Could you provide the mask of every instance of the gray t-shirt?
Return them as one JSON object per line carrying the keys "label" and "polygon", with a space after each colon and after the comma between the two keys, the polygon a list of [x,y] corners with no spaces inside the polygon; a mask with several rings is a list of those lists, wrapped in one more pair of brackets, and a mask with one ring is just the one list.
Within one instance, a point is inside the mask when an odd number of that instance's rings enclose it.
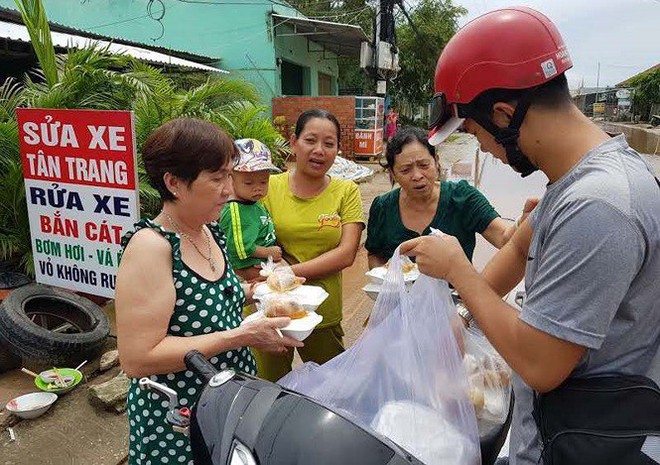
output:
{"label": "gray t-shirt", "polygon": [[[519,317],[526,323],[548,334],[587,347],[587,352],[571,376],[579,376],[609,373],[641,374],[660,382],[660,359],[657,355],[660,341],[660,189],[642,157],[628,146],[623,136],[618,136],[593,149],[568,173],[548,188],[542,200],[530,217],[533,230],[525,277],[527,297]],[[511,433],[510,458],[511,465],[537,465],[540,457],[540,441],[532,414],[532,391],[518,376],[514,376],[515,407]]]}

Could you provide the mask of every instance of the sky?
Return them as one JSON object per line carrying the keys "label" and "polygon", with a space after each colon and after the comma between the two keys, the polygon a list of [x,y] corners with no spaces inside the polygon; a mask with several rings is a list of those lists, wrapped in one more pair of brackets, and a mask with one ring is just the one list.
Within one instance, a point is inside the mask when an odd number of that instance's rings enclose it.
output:
{"label": "sky", "polygon": [[596,87],[598,76],[598,65],[600,61],[600,76],[599,83],[601,87],[612,86],[660,62],[660,0],[460,0],[454,0],[454,4],[465,6],[469,14],[459,21],[460,26],[488,11],[509,6],[518,5],[527,6],[539,10],[547,16],[558,26],[573,60],[574,67],[567,72],[570,88],[578,88],[584,79],[584,87]]}

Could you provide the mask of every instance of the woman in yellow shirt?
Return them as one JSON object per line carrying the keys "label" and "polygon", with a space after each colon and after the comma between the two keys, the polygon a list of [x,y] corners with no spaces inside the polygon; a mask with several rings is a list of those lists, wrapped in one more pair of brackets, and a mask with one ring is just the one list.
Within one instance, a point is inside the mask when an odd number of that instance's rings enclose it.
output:
{"label": "woman in yellow shirt", "polygon": [[[307,284],[321,286],[328,292],[329,297],[317,310],[323,317],[323,321],[304,342],[305,346],[298,349],[302,361],[312,361],[321,364],[343,352],[342,307],[342,270],[352,265],[355,259],[364,225],[361,198],[357,185],[351,181],[335,179],[327,175],[337,155],[340,137],[340,124],[333,114],[325,110],[313,109],[302,113],[298,119],[290,144],[292,152],[296,157],[296,165],[293,171],[270,177],[268,194],[263,201],[273,220],[279,245],[283,248],[283,257],[291,264],[295,274],[306,278]],[[259,376],[275,382],[290,371],[293,358],[293,348],[282,355],[266,354],[255,350]]]}

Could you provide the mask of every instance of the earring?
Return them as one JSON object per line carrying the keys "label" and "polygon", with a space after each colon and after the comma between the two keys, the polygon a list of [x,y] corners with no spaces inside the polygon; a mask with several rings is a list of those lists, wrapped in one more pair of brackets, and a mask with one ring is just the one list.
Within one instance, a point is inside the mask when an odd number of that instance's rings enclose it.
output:
{"label": "earring", "polygon": [[172,195],[175,197],[177,197],[177,192],[172,192]]}

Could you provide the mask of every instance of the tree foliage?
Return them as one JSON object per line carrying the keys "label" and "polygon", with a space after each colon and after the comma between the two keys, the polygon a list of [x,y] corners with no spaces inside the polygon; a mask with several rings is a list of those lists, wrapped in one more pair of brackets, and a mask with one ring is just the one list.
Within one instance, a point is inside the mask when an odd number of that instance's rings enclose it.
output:
{"label": "tree foliage", "polygon": [[468,12],[465,8],[453,4],[451,0],[440,2],[436,0],[420,0],[415,9],[409,12],[418,33],[413,30],[406,18],[399,18],[396,30],[399,50],[399,61],[401,69],[390,90],[398,106],[413,109],[426,104],[434,92],[433,85],[434,73],[437,60],[442,50],[451,37],[455,34],[458,28],[457,20]]}
{"label": "tree foliage", "polygon": [[633,102],[636,114],[640,115],[645,119],[650,117],[651,108],[653,104],[660,104],[660,68],[644,73],[634,77],[629,81],[629,85],[633,87],[634,91]]}
{"label": "tree foliage", "polygon": [[51,38],[46,12],[43,4],[41,0],[14,0],[27,28],[34,51],[43,67],[43,75],[48,85],[53,85],[57,81],[56,64],[56,57]]}
{"label": "tree foliage", "polygon": [[368,36],[372,35],[377,0],[355,0],[333,1],[305,0],[291,0],[288,3],[309,18],[354,25],[361,26]]}
{"label": "tree foliage", "polygon": [[[290,0],[289,3],[306,16],[310,18],[360,26],[371,41],[373,33],[375,12],[377,0],[345,0],[340,2],[334,1],[302,0]],[[371,94],[374,90],[374,83],[359,66],[359,57],[339,57],[338,61],[339,69],[339,88],[355,94]]]}
{"label": "tree foliage", "polygon": [[[39,67],[24,76],[23,82],[8,78],[0,87],[0,192],[0,259],[33,275],[30,234],[15,109],[21,107],[132,110],[135,115],[135,129],[139,162],[142,144],[153,130],[167,121],[179,117],[196,117],[217,123],[234,138],[257,138],[273,150],[275,163],[282,166],[288,153],[287,141],[282,138],[271,123],[265,108],[259,105],[260,98],[254,86],[246,82],[206,76],[205,80],[196,85],[182,87],[159,69],[139,62],[127,55],[111,55],[106,48],[92,46],[77,50],[70,50],[64,55],[55,55],[50,38],[50,30],[40,0],[21,0],[24,5],[21,11],[39,60]],[[144,216],[154,216],[160,207],[159,195],[148,183],[142,164],[138,163],[140,202]]]}

